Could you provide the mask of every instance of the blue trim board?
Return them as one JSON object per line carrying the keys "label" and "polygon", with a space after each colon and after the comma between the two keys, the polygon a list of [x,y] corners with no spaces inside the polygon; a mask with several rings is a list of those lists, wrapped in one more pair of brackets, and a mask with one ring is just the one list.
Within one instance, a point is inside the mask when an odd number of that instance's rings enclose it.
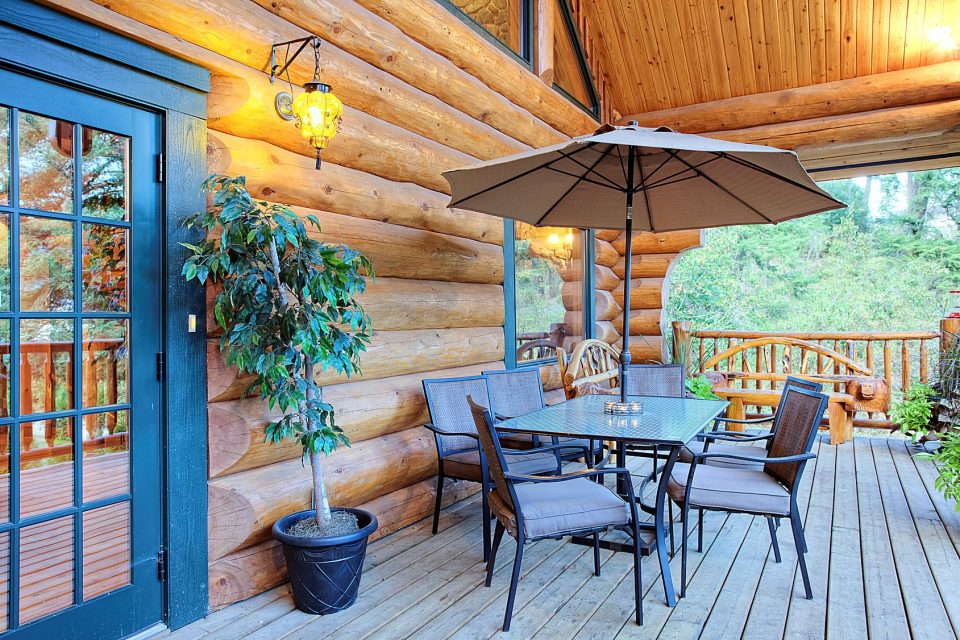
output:
{"label": "blue trim board", "polygon": [[513,369],[517,367],[516,356],[516,312],[515,247],[515,222],[511,219],[504,219],[504,237],[503,242],[504,264],[504,282],[503,286],[505,315],[504,326],[504,364],[507,369]]}

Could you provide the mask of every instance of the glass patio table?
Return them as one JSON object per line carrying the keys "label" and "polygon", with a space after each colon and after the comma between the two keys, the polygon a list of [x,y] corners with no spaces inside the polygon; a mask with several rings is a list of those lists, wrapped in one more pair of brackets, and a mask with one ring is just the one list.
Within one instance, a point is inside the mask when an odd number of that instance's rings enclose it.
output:
{"label": "glass patio table", "polygon": [[[673,606],[677,603],[669,568],[665,542],[667,525],[664,518],[667,481],[678,458],[681,448],[693,439],[724,412],[729,403],[725,401],[645,396],[632,396],[628,399],[642,403],[642,413],[631,415],[613,415],[604,413],[603,405],[611,396],[591,395],[577,398],[499,422],[496,427],[499,431],[616,442],[614,451],[617,466],[625,466],[625,443],[653,445],[670,450],[659,474],[655,504],[651,507],[638,498],[638,505],[654,516],[654,524],[641,523],[641,529],[654,532],[654,538],[643,545],[644,554],[650,554],[655,547],[658,556],[667,605]],[[604,540],[604,547],[615,551],[632,550],[632,546]],[[581,540],[574,538],[573,542],[593,545],[592,538]]]}

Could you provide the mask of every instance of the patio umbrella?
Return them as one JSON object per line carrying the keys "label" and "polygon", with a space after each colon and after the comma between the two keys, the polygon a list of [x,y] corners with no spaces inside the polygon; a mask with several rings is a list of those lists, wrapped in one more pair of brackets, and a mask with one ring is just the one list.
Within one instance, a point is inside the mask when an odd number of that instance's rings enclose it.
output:
{"label": "patio umbrella", "polygon": [[[632,122],[626,126],[605,125],[592,134],[578,137],[555,145],[444,172],[453,192],[449,206],[510,218],[533,225],[626,230],[622,350],[621,355],[621,401],[626,402],[627,369],[630,362],[629,337],[632,236],[634,229],[657,232],[747,224],[769,224],[847,206],[820,189],[804,170],[795,153],[770,147],[732,142],[676,132],[668,128],[643,128]],[[635,213],[635,199],[640,203]]]}

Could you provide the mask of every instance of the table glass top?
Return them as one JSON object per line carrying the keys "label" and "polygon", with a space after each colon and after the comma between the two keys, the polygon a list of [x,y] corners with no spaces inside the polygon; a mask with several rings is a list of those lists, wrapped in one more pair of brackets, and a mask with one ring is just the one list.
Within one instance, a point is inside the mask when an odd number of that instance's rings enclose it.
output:
{"label": "table glass top", "polygon": [[504,431],[608,440],[619,440],[674,445],[686,444],[725,410],[728,405],[726,401],[644,396],[630,396],[630,401],[639,401],[643,407],[642,413],[626,416],[605,414],[603,409],[604,403],[619,398],[603,395],[590,395],[574,399],[498,423],[497,428]]}

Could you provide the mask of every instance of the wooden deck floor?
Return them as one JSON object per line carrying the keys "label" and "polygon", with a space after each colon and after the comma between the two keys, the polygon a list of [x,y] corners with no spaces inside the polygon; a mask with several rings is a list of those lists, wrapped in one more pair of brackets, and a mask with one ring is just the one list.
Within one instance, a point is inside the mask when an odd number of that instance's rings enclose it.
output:
{"label": "wooden deck floor", "polygon": [[[743,515],[707,514],[703,555],[692,550],[687,597],[672,609],[665,606],[656,561],[651,557],[643,561],[645,625],[638,628],[632,621],[631,555],[604,552],[602,577],[592,576],[592,555],[587,548],[556,541],[539,541],[526,550],[512,631],[503,635],[500,631],[514,543],[505,541],[492,588],[482,587],[479,504],[476,497],[445,510],[440,534],[432,537],[426,520],[371,544],[358,602],[350,610],[320,618],[295,611],[286,585],[215,613],[168,636],[177,640],[341,638],[542,638],[553,640],[572,638],[865,638],[956,638],[960,622],[960,515],[932,488],[936,470],[930,462],[914,459],[902,440],[859,437],[837,448],[818,442],[818,459],[805,475],[800,504],[805,514],[814,600],[804,600],[788,526],[779,529],[784,562],[775,564],[764,519]],[[675,580],[679,580],[679,555],[672,564]]]}

